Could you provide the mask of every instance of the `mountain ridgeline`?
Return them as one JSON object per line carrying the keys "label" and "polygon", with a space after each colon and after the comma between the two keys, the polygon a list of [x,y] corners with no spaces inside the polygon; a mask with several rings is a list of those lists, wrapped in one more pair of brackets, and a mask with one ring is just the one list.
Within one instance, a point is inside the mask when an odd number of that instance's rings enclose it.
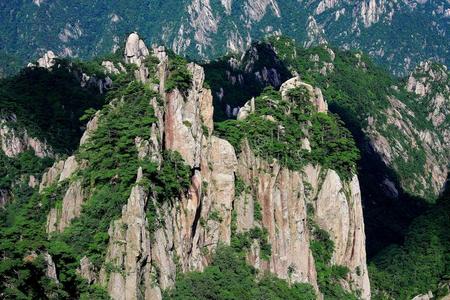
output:
{"label": "mountain ridgeline", "polygon": [[[448,116],[450,85],[446,66],[424,61],[405,79],[395,79],[360,52],[344,52],[325,45],[305,49],[286,37],[277,36],[252,44],[242,56],[230,55],[200,66],[159,45],[150,47],[135,32],[128,36],[122,51],[91,61],[60,59],[50,51],[16,76],[0,80],[0,137],[1,147],[0,174],[4,175],[0,188],[0,297],[7,299],[395,299],[411,299],[419,294],[448,295],[449,281],[448,193],[441,195],[447,179],[450,137]],[[59,9],[59,2],[34,1],[34,7]],[[219,4],[234,10],[238,5],[224,0]],[[248,6],[245,13],[262,7]],[[331,10],[331,1],[320,5]]]}
{"label": "mountain ridgeline", "polygon": [[450,18],[450,4],[445,0],[401,0],[397,1],[375,0],[352,1],[346,0],[247,0],[243,1],[223,0],[142,0],[134,1],[112,0],[106,5],[104,1],[92,0],[88,4],[83,1],[43,0],[14,1],[3,1],[0,5],[0,18],[2,25],[0,32],[0,74],[11,73],[25,63],[42,55],[45,49],[53,49],[58,56],[92,58],[119,48],[129,32],[138,31],[150,43],[164,44],[174,52],[197,59],[214,59],[227,53],[244,52],[253,41],[261,39],[268,35],[281,34],[294,38],[305,47],[327,43],[345,49],[358,49],[370,54],[376,61],[386,66],[396,75],[405,75],[421,61],[433,59],[449,65],[448,35]]}

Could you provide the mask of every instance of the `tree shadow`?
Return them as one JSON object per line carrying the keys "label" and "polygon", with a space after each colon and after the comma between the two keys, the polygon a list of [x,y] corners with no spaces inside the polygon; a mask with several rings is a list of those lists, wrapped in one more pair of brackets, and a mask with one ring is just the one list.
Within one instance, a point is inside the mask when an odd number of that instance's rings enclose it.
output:
{"label": "tree shadow", "polygon": [[[344,108],[334,103],[329,103],[329,110],[341,118],[354,137],[362,156],[358,164],[358,174],[361,190],[365,227],[367,256],[371,258],[388,245],[403,243],[406,232],[413,220],[428,210],[430,204],[423,199],[412,195],[402,189],[396,171],[385,164],[378,153],[373,150],[367,137],[361,128],[360,122]],[[213,91],[214,103],[214,120],[218,122],[235,117],[227,114],[227,105],[231,107],[241,107],[250,99],[260,94],[264,88],[270,85],[278,89],[281,84],[293,76],[274,51],[270,45],[262,43],[254,43],[242,59],[242,65],[238,68],[232,68],[229,62],[233,57],[227,57],[204,65],[205,71],[205,81]],[[278,82],[274,82],[273,77],[266,81],[260,81],[255,74],[263,72],[264,68],[277,70]],[[389,188],[389,181],[396,189]]]}
{"label": "tree shadow", "polygon": [[[354,124],[346,124],[351,131],[354,137],[361,154],[361,158],[358,163],[358,176],[360,184],[364,218],[366,239],[366,252],[369,259],[374,256],[384,248],[392,244],[402,244],[408,229],[413,220],[427,211],[433,205],[424,199],[410,194],[401,187],[400,180],[395,170],[385,164],[380,155],[373,149],[368,138],[359,126]],[[348,121],[345,114],[336,107],[332,105],[330,107],[331,112],[337,113],[345,122]]]}

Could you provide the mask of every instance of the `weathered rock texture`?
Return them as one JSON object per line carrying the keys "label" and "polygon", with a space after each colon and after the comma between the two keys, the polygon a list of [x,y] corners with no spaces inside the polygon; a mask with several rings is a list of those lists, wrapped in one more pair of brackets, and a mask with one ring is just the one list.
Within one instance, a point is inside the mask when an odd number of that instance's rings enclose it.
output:
{"label": "weathered rock texture", "polygon": [[[315,219],[321,228],[329,232],[335,245],[335,251],[333,255],[333,263],[346,266],[351,270],[348,280],[353,289],[361,289],[363,299],[370,299],[370,287],[366,264],[364,227],[360,193],[358,180],[355,175],[351,182],[345,182],[340,179],[336,172],[308,165],[302,172],[294,172],[282,167],[276,163],[270,164],[254,155],[247,142],[240,155],[238,166],[238,174],[250,188],[249,192],[236,199],[234,205],[237,209],[238,223],[238,230],[246,230],[259,225],[267,229],[269,234],[269,241],[272,246],[272,256],[267,262],[259,258],[257,252],[250,255],[250,260],[259,269],[268,270],[276,274],[281,278],[290,279],[295,282],[308,282],[316,286],[316,273],[313,259],[309,245],[311,238],[307,224],[307,203],[312,204],[315,210]],[[261,224],[253,219],[254,201],[258,202],[262,212],[262,220]]]}
{"label": "weathered rock texture", "polygon": [[[147,141],[137,136],[135,143],[139,158],[149,158],[160,166],[164,150],[178,151],[192,171],[190,187],[176,199],[160,203],[152,189],[148,189],[142,169],[137,169],[137,179],[120,218],[112,222],[109,229],[109,242],[104,263],[100,270],[95,269],[87,256],[82,258],[77,272],[89,282],[103,285],[114,300],[161,299],[163,291],[172,287],[179,272],[202,271],[211,261],[212,255],[219,243],[230,244],[235,224],[238,234],[257,227],[266,229],[273,253],[267,261],[261,255],[259,242],[255,241],[247,256],[248,262],[260,271],[269,271],[281,278],[296,282],[310,283],[318,292],[315,262],[309,246],[312,238],[308,225],[307,204],[314,207],[313,220],[330,233],[335,245],[332,263],[349,267],[350,273],[342,285],[349,290],[361,289],[363,299],[371,298],[365,258],[365,240],[358,180],[356,176],[350,181],[344,181],[333,171],[309,165],[302,170],[295,172],[282,167],[276,162],[270,163],[254,154],[246,140],[238,154],[230,143],[213,135],[213,108],[211,91],[204,87],[204,68],[192,63],[187,66],[192,78],[191,88],[182,92],[177,89],[167,92],[164,86],[169,75],[168,57],[163,47],[154,47],[151,54],[137,34],[133,33],[128,37],[125,53],[126,62],[137,64],[136,78],[160,93],[162,102],[154,98],[148,100],[155,112],[156,121],[149,129],[152,135]],[[47,221],[47,233],[61,232],[79,215],[86,195],[80,179],[73,176],[84,164],[72,156],[63,161],[56,162],[42,177],[40,188],[41,193],[52,184],[67,185],[61,204],[50,210]],[[284,98],[290,88],[305,87],[311,101],[320,112],[328,112],[320,90],[293,78],[281,87]],[[80,144],[86,143],[93,135],[102,117],[98,112],[89,123]],[[153,55],[160,61],[155,74],[150,74],[144,62],[149,55]],[[236,195],[235,184],[238,175],[247,186],[240,195]],[[242,118],[254,111],[254,100],[239,113]],[[255,207],[260,207],[262,218],[255,219]],[[156,76],[158,84],[149,83],[150,76]],[[150,208],[154,216],[149,220],[147,216]],[[263,9],[256,5],[252,9]]]}
{"label": "weathered rock texture", "polygon": [[81,181],[78,180],[71,183],[64,196],[60,207],[52,208],[47,218],[47,232],[51,233],[56,231],[61,232],[70,225],[71,220],[79,216],[80,216],[82,205],[85,198],[83,190]]}
{"label": "weathered rock texture", "polygon": [[15,115],[7,116],[0,117],[0,136],[1,148],[5,155],[9,157],[14,157],[27,150],[32,150],[35,154],[37,156],[41,158],[48,157],[53,157],[53,152],[51,148],[47,143],[29,135],[26,129],[16,127],[17,119]]}
{"label": "weathered rock texture", "polygon": [[282,97],[286,98],[290,89],[297,88],[303,88],[308,92],[310,100],[317,110],[319,112],[326,113],[328,110],[328,106],[326,102],[323,97],[321,90],[318,88],[314,88],[310,85],[304,82],[298,77],[294,77],[281,85],[280,90]]}
{"label": "weathered rock texture", "polygon": [[[435,199],[443,188],[448,174],[448,163],[450,159],[450,81],[448,71],[445,66],[423,61],[409,77],[406,84],[407,91],[415,94],[416,100],[423,109],[425,117],[421,116],[419,111],[414,112],[409,103],[403,102],[392,96],[388,96],[389,106],[383,113],[387,120],[380,120],[373,117],[369,118],[366,132],[371,139],[371,145],[387,165],[391,166],[400,173],[400,181],[402,188],[410,193],[431,199]],[[420,169],[414,171],[414,175],[402,173],[401,164],[405,164],[410,166],[419,165]],[[415,156],[423,157],[422,161],[412,158],[411,151],[419,153]],[[391,137],[395,135],[395,140]]]}

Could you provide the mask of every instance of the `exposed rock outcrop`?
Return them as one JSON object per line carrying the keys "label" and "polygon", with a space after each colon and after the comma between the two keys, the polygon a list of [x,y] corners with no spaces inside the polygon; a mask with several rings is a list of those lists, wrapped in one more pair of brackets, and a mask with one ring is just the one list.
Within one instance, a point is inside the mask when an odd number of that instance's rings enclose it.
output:
{"label": "exposed rock outcrop", "polygon": [[128,36],[125,47],[125,62],[135,64],[139,67],[142,63],[145,58],[145,57],[149,55],[149,53],[148,49],[142,39],[141,40],[139,36],[137,33],[133,33]]}
{"label": "exposed rock outcrop", "polygon": [[99,116],[99,112],[97,112],[91,120],[87,123],[86,128],[81,138],[80,142],[80,146],[86,143],[89,139],[93,133],[98,128]]}
{"label": "exposed rock outcrop", "polygon": [[10,194],[8,190],[0,189],[0,208],[2,208],[9,202],[11,198]]}
{"label": "exposed rock outcrop", "polygon": [[43,255],[47,266],[46,273],[47,277],[53,280],[57,283],[59,282],[57,276],[56,266],[51,255],[49,253],[45,252]]}
{"label": "exposed rock outcrop", "polygon": [[253,97],[250,101],[246,102],[244,106],[240,109],[237,115],[237,120],[242,120],[246,119],[249,115],[255,111],[255,100]]}
{"label": "exposed rock outcrop", "polygon": [[284,99],[288,99],[288,91],[294,88],[303,88],[307,90],[309,94],[309,98],[312,103],[316,108],[318,112],[326,113],[328,110],[328,106],[326,102],[323,97],[321,90],[318,88],[314,88],[310,85],[304,82],[298,77],[294,77],[281,85],[280,90],[281,94]]}
{"label": "exposed rock outcrop", "polygon": [[71,177],[75,172],[79,170],[81,166],[76,160],[75,156],[70,156],[65,160],[61,160],[54,163],[53,166],[48,169],[42,176],[41,182],[39,188],[40,193],[47,187],[51,185],[56,182],[61,182]]}
{"label": "exposed rock outcrop", "polygon": [[79,216],[80,216],[82,205],[85,198],[81,180],[76,180],[70,184],[63,198],[61,207],[52,208],[47,218],[47,231],[49,234],[56,231],[61,232],[70,225],[71,220]]}
{"label": "exposed rock outcrop", "polygon": [[[147,291],[153,285],[148,263],[150,254],[150,237],[147,229],[145,208],[147,199],[147,196],[142,187],[136,185],[132,190],[127,205],[123,207],[121,219],[114,222],[109,231],[110,239],[110,245],[107,253],[106,260],[110,269],[102,269],[100,275],[100,281],[104,284],[108,286],[108,290],[111,297],[116,300],[121,299],[125,300],[132,299],[152,299]],[[140,288],[142,283],[144,291]]]}
{"label": "exposed rock outcrop", "polygon": [[86,279],[88,284],[96,283],[97,279],[97,275],[94,267],[90,260],[85,255],[80,261],[80,268],[77,270],[80,275],[85,279]]}
{"label": "exposed rock outcrop", "polygon": [[354,290],[361,290],[363,299],[370,299],[370,287],[366,263],[365,240],[364,224],[359,183],[357,176],[353,176],[352,180],[346,183],[341,180],[336,172],[329,170],[327,172],[320,191],[315,202],[316,219],[321,228],[327,230],[330,234],[335,246],[335,250],[332,259],[333,263],[340,265],[346,266],[351,270],[348,279]]}
{"label": "exposed rock outcrop", "polygon": [[[385,120],[379,120],[369,116],[366,132],[371,139],[371,146],[379,154],[386,164],[399,171],[401,167],[399,162],[420,168],[412,177],[410,173],[400,175],[400,181],[402,188],[410,193],[431,199],[435,199],[443,188],[447,177],[450,154],[448,150],[450,146],[450,121],[449,117],[450,109],[450,85],[448,72],[446,67],[423,61],[409,77],[405,87],[407,91],[416,94],[416,100],[424,110],[415,112],[408,102],[403,102],[392,96],[388,96],[389,106],[384,112]],[[411,159],[410,150],[423,157],[421,162]],[[394,129],[402,138],[392,139]],[[426,116],[424,120],[422,114]]]}
{"label": "exposed rock outcrop", "polygon": [[47,51],[43,56],[37,60],[37,66],[43,68],[49,69],[54,66],[55,62],[55,60],[57,57],[54,53],[53,51]]}
{"label": "exposed rock outcrop", "polygon": [[32,150],[35,154],[37,156],[41,158],[48,157],[53,157],[53,152],[50,146],[44,141],[40,141],[38,138],[32,137],[29,135],[26,129],[17,128],[16,124],[17,120],[15,114],[7,117],[0,117],[0,137],[1,147],[6,156],[10,157],[14,157],[27,150]]}
{"label": "exposed rock outcrop", "polygon": [[[230,244],[234,228],[241,234],[258,226],[267,232],[272,251],[268,259],[261,254],[260,244],[256,239],[247,255],[248,262],[258,270],[271,272],[281,278],[294,282],[310,283],[318,291],[316,268],[310,245],[312,238],[308,224],[308,205],[314,206],[314,221],[329,232],[335,245],[332,263],[347,266],[350,272],[343,286],[352,291],[361,290],[363,299],[370,299],[370,290],[365,259],[364,230],[358,180],[356,176],[350,181],[344,181],[333,171],[309,165],[300,171],[292,171],[282,167],[275,161],[270,163],[255,155],[246,140],[238,154],[228,141],[213,136],[213,111],[211,91],[204,87],[204,68],[192,63],[187,66],[193,78],[189,90],[181,92],[176,88],[166,93],[164,86],[169,73],[168,58],[163,48],[155,47],[152,52],[160,61],[155,75],[159,84],[151,88],[158,90],[163,101],[157,101],[156,97],[149,99],[149,103],[154,109],[156,121],[149,129],[151,133],[149,140],[138,137],[134,140],[139,159],[149,158],[161,166],[164,150],[178,151],[191,170],[190,187],[176,198],[161,203],[152,188],[149,188],[142,169],[137,170],[137,179],[120,217],[112,222],[109,229],[109,242],[104,262],[98,274],[87,256],[80,261],[79,274],[89,282],[103,285],[113,299],[161,299],[163,291],[172,287],[179,272],[202,271],[211,261],[212,255],[220,243]],[[47,232],[63,231],[80,213],[85,194],[80,180],[70,176],[82,167],[73,156],[58,162],[43,175],[41,190],[53,183],[70,181],[61,206],[52,209],[48,216]],[[145,45],[134,32],[128,39],[125,54],[127,60],[148,71],[143,63],[148,54]],[[327,106],[320,91],[294,77],[281,87],[282,94],[286,99],[288,88],[304,87],[318,111],[327,112]],[[82,144],[91,137],[102,117],[97,113],[88,125]],[[254,99],[242,110],[241,119],[254,112]],[[236,196],[236,176],[242,179],[247,188]],[[136,73],[138,79],[147,84],[148,73],[143,77]],[[261,217],[255,217],[256,206],[261,208]],[[148,218],[151,209],[152,219]]]}
{"label": "exposed rock outcrop", "polygon": [[[270,243],[272,247],[272,255],[269,261],[265,262],[254,254],[250,254],[250,260],[258,269],[269,270],[281,278],[289,279],[294,282],[308,282],[317,287],[315,266],[309,245],[311,238],[307,224],[307,203],[312,204],[315,209],[315,219],[321,227],[329,232],[335,245],[335,250],[333,254],[333,263],[346,266],[351,270],[348,281],[353,290],[361,289],[363,299],[370,299],[370,287],[366,263],[365,246],[365,236],[360,193],[358,180],[356,175],[351,182],[343,182],[335,172],[323,170],[319,167],[308,166],[304,168],[302,172],[294,172],[280,166],[276,163],[270,164],[254,155],[248,144],[244,145],[238,164],[238,173],[251,189],[252,193],[248,193],[235,200],[236,202],[239,229],[243,231],[259,224],[268,230]],[[254,200],[259,203],[262,213],[261,224],[253,219]]]}

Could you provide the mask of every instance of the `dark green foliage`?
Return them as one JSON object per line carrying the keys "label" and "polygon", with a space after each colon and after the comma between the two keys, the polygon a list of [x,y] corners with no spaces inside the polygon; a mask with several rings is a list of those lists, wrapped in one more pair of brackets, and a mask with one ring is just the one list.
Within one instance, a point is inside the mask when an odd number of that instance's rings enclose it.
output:
{"label": "dark green foliage", "polygon": [[256,272],[253,268],[246,264],[244,255],[235,251],[232,247],[219,246],[213,259],[213,263],[202,272],[194,272],[182,274],[178,277],[174,289],[169,291],[165,294],[164,299],[179,299],[190,300],[215,299],[219,300],[226,299],[233,299],[237,300],[244,299],[260,300],[264,299],[283,300],[296,299],[300,300],[315,299],[315,295],[311,286],[307,284],[292,284],[290,287],[287,282],[273,277],[269,275],[264,275],[261,279],[256,279]]}
{"label": "dark green foliage", "polygon": [[448,282],[450,271],[450,196],[447,192],[437,205],[422,216],[416,219],[409,229],[403,245],[392,245],[377,255],[369,266],[369,273],[371,281],[373,299],[410,299],[417,295],[426,293],[431,289],[435,295],[443,295],[438,284]]}
{"label": "dark green foliage", "polygon": [[[164,161],[159,171],[151,161],[139,159],[135,143],[136,137],[149,140],[152,123],[156,121],[150,101],[152,97],[160,97],[147,86],[132,80],[132,70],[127,66],[129,73],[115,76],[115,85],[108,95],[110,103],[101,110],[98,128],[85,144],[77,151],[77,159],[87,161],[87,166],[76,173],[70,180],[82,180],[84,194],[88,196],[83,205],[82,212],[63,233],[53,233],[49,242],[45,230],[46,217],[51,208],[60,206],[63,196],[68,187],[67,183],[48,188],[41,194],[25,189],[22,194],[15,185],[13,204],[8,205],[6,211],[1,213],[1,237],[0,253],[2,260],[0,274],[3,283],[0,292],[15,298],[43,298],[50,297],[61,299],[109,299],[104,290],[94,285],[89,285],[76,273],[81,257],[87,255],[98,271],[103,261],[109,238],[108,231],[111,221],[118,218],[135,182],[138,168],[142,166],[144,178],[139,184],[153,191],[161,202],[170,200],[182,193],[186,192],[190,184],[191,170],[184,162],[179,153],[167,151],[163,155]],[[43,168],[50,164],[51,160],[36,158],[31,152],[24,152],[16,159],[12,160],[2,155],[0,171],[5,174],[0,183],[7,187],[18,177],[25,172],[29,174],[41,173]],[[58,271],[59,284],[53,283],[45,275],[44,267],[40,259],[46,251],[52,256]],[[32,251],[37,253],[36,265],[22,262],[23,257]],[[148,209],[151,226],[158,226],[158,222],[150,203]],[[95,109],[87,109],[81,120],[86,121],[93,116]],[[24,270],[23,280],[16,280],[14,276],[16,270]],[[23,246],[18,247],[13,242],[23,239]],[[94,62],[89,66],[93,72],[99,63]],[[21,295],[19,290],[29,294]]]}
{"label": "dark green foliage", "polygon": [[[101,288],[87,285],[76,272],[81,257],[87,255],[98,268],[102,262],[109,238],[107,231],[112,220],[118,218],[129,196],[131,188],[135,183],[138,166],[143,167],[144,173],[155,173],[156,167],[145,161],[139,161],[134,141],[137,136],[149,138],[151,125],[155,120],[149,101],[155,95],[141,84],[135,82],[131,83],[123,78],[123,85],[112,92],[124,99],[114,101],[113,107],[109,105],[103,109],[98,129],[88,142],[79,151],[79,157],[88,161],[89,165],[77,174],[78,178],[83,178],[85,192],[90,195],[83,207],[81,216],[73,221],[71,226],[60,234],[55,234],[49,242],[45,230],[46,219],[50,208],[58,206],[67,188],[67,184],[47,188],[42,195],[31,191],[20,193],[14,190],[15,200],[2,215],[1,246],[2,263],[5,268],[0,274],[6,286],[1,287],[13,296],[18,290],[29,291],[29,298],[46,298],[45,295],[57,293],[55,297],[61,299],[87,298],[108,299]],[[32,251],[41,254],[47,251],[51,254],[57,267],[60,284],[53,284],[47,280],[43,270],[33,275],[30,271],[31,265],[24,265],[22,259]],[[23,270],[25,275],[22,280],[16,281],[15,270]],[[18,245],[17,241],[23,241],[23,246]],[[26,276],[36,276],[31,279]]]}
{"label": "dark green foliage", "polygon": [[258,227],[254,227],[248,231],[239,233],[234,233],[231,239],[231,245],[233,249],[238,252],[244,254],[245,252],[250,250],[253,241],[258,241],[261,250],[260,255],[262,259],[268,260],[271,255],[271,246],[268,240],[268,233],[266,229]]}
{"label": "dark green foliage", "polygon": [[330,168],[336,170],[347,179],[356,172],[356,163],[359,158],[359,152],[351,134],[344,126],[344,125],[338,116],[329,115],[322,113],[313,114],[312,121],[311,134],[311,144],[312,150],[311,154],[313,161],[318,162],[326,168]]}
{"label": "dark green foliage", "polygon": [[0,153],[0,189],[9,189],[13,183],[19,180],[23,174],[27,181],[28,179],[26,175],[32,175],[38,178],[45,168],[51,166],[53,160],[49,158],[40,158],[35,156],[33,152],[29,150],[21,153],[15,158],[10,158],[5,155],[2,150]]}
{"label": "dark green foliage", "polygon": [[[307,97],[305,90],[299,89],[292,90],[289,96],[289,101],[282,100],[280,93],[269,87],[255,100],[256,111],[245,119],[240,121],[232,120],[216,123],[216,134],[228,140],[239,152],[243,138],[246,138],[255,154],[271,161],[275,158],[282,165],[294,170],[299,170],[308,162],[316,163],[335,170],[345,178],[349,178],[356,171],[356,162],[360,156],[350,133],[343,125],[336,116],[317,113]],[[310,138],[312,149],[311,153],[301,148],[302,140],[306,137]]]}
{"label": "dark green foliage", "polygon": [[191,181],[191,169],[184,161],[180,154],[177,152],[166,151],[163,156],[163,163],[161,169],[152,181],[155,187],[155,190],[158,194],[158,198],[161,202],[171,200],[186,192],[190,185]]}
{"label": "dark green foliage", "polygon": [[[96,295],[104,294],[100,288],[88,285],[74,272],[79,265],[79,261],[74,259],[75,255],[65,244],[48,242],[45,227],[47,215],[51,207],[61,200],[65,191],[65,185],[49,187],[40,195],[29,188],[26,184],[13,187],[14,201],[4,209],[0,211],[0,293],[3,299],[70,299],[77,298],[80,293],[89,295],[95,290]],[[45,252],[49,252],[57,263],[59,284],[48,278],[46,274],[46,264],[44,258]],[[104,297],[99,299],[108,299]]]}
{"label": "dark green foliage", "polygon": [[187,61],[181,57],[173,54],[169,62],[169,69],[170,73],[166,83],[166,87],[165,88],[167,92],[171,91],[177,87],[181,92],[186,93],[190,87],[192,83],[192,75],[187,68]]}
{"label": "dark green foliage", "polygon": [[74,248],[74,253],[84,253],[92,260],[95,265],[99,266],[102,261],[109,237],[107,233],[111,220],[119,217],[123,206],[127,201],[131,188],[135,182],[137,170],[141,165],[145,170],[154,172],[155,168],[145,162],[138,161],[138,154],[135,145],[135,138],[140,137],[147,140],[150,136],[150,126],[156,120],[153,115],[153,110],[149,103],[151,97],[155,96],[148,88],[137,82],[133,81],[114,92],[124,97],[121,101],[116,101],[114,108],[108,105],[102,111],[99,127],[87,143],[80,150],[79,157],[88,161],[90,165],[78,174],[83,180],[83,184],[86,189],[93,191],[89,199],[85,202],[81,216],[72,222],[72,225],[58,238]]}
{"label": "dark green foliage", "polygon": [[222,217],[221,217],[219,212],[217,211],[211,211],[208,216],[209,219],[217,222],[222,222]]}
{"label": "dark green foliage", "polygon": [[[117,43],[121,43],[129,32],[137,30],[149,46],[152,43],[165,44],[169,47],[175,47],[186,54],[197,59],[212,59],[230,51],[227,46],[233,33],[237,32],[246,40],[248,33],[253,40],[264,38],[269,27],[289,35],[302,44],[309,40],[307,33],[308,17],[314,15],[319,27],[323,27],[326,40],[335,46],[356,45],[368,52],[372,52],[378,61],[388,65],[397,72],[404,70],[406,57],[411,58],[411,65],[428,58],[434,57],[448,64],[449,59],[447,38],[448,30],[448,20],[442,12],[438,13],[440,7],[446,4],[445,0],[421,2],[411,8],[408,2],[399,2],[393,3],[394,14],[388,19],[389,9],[379,17],[379,21],[367,27],[359,20],[355,23],[356,14],[341,14],[339,18],[334,17],[339,10],[352,11],[361,3],[341,2],[319,14],[315,13],[317,2],[276,1],[282,17],[277,17],[273,9],[267,9],[258,21],[240,18],[248,16],[245,12],[245,3],[239,2],[231,6],[231,14],[220,3],[213,0],[210,4],[215,21],[219,20],[216,27],[200,38],[205,43],[201,46],[196,42],[202,32],[195,31],[190,23],[189,1],[176,1],[138,0],[132,3],[121,0],[114,0],[106,6],[103,1],[92,0],[86,10],[84,2],[79,0],[67,1],[56,0],[52,2],[40,2],[39,7],[32,1],[2,1],[0,8],[0,17],[2,24],[0,39],[0,59],[8,69],[25,64],[41,55],[43,49],[52,49],[59,52],[69,49],[73,50],[73,55],[85,58],[90,58],[110,51]],[[112,22],[113,13],[121,17],[119,22]],[[382,56],[376,54],[380,47],[384,50]],[[64,35],[67,29],[74,37]],[[179,28],[184,28],[181,41]],[[83,34],[77,34],[77,27],[81,30]]]}
{"label": "dark green foliage", "polygon": [[[244,102],[256,95],[259,95],[270,83],[262,80],[255,75],[256,71],[260,73],[273,69],[277,70],[278,82],[273,81],[274,86],[277,90],[280,84],[291,77],[290,73],[278,58],[272,47],[267,43],[256,42],[251,45],[251,49],[240,60],[239,55],[229,55],[208,63],[204,65],[205,73],[205,81],[213,91],[214,108],[214,119],[217,121],[223,121],[227,120],[226,109],[227,104],[233,107],[243,106]],[[230,61],[241,62],[237,67],[235,62],[231,68]],[[221,93],[221,97],[217,96]]]}
{"label": "dark green foliage", "polygon": [[236,175],[235,178],[235,196],[236,198],[240,196],[245,190],[246,189],[246,185],[242,178]]}
{"label": "dark green foliage", "polygon": [[257,221],[262,221],[262,211],[260,203],[257,201],[255,201],[254,204],[254,219]]}
{"label": "dark green foliage", "polygon": [[80,122],[79,119],[87,108],[99,108],[104,102],[103,96],[98,94],[98,89],[90,89],[82,88],[67,61],[59,61],[59,66],[52,71],[41,68],[26,68],[16,76],[0,80],[0,115],[5,116],[13,114],[17,115],[17,122],[9,122],[9,126],[17,128],[26,128],[29,135],[47,141],[53,148],[55,152],[69,153],[74,150],[77,145],[82,132],[81,128],[85,122]]}
{"label": "dark green foliage", "polygon": [[313,239],[310,243],[310,248],[314,258],[317,275],[317,281],[321,292],[324,295],[325,299],[352,299],[356,300],[358,299],[355,295],[344,290],[338,281],[341,279],[345,279],[349,271],[348,267],[337,265],[332,265],[331,260],[334,249],[334,244],[330,237],[328,232],[320,228],[313,220],[313,213],[310,207],[308,209],[308,226],[312,233]]}
{"label": "dark green foliage", "polygon": [[[332,112],[338,114],[358,141],[359,147],[364,149],[367,143],[367,138],[363,131],[367,128],[367,121],[369,117],[377,122],[376,130],[380,132],[389,142],[396,141],[405,149],[407,160],[399,157],[393,161],[392,166],[397,174],[403,188],[412,194],[423,193],[427,201],[432,202],[437,198],[432,192],[424,189],[412,174],[420,175],[424,174],[425,156],[425,146],[421,144],[421,137],[414,137],[420,146],[411,148],[403,130],[387,123],[385,110],[390,106],[389,97],[400,100],[413,114],[404,114],[405,120],[417,129],[435,132],[442,141],[441,134],[428,118],[432,106],[427,99],[423,99],[414,94],[407,91],[405,79],[399,79],[392,76],[384,69],[376,65],[365,54],[349,51],[341,51],[334,49],[334,60],[325,47],[316,47],[305,49],[287,37],[272,37],[267,40],[275,47],[279,56],[291,70],[300,74],[303,80],[321,88]],[[332,70],[325,73],[319,71],[325,63],[334,65]],[[441,72],[440,68],[436,63],[431,66],[435,72]],[[343,160],[352,159],[353,154],[349,152],[350,156],[343,157]],[[434,88],[439,91],[439,83],[434,82]],[[319,57],[319,61],[311,60],[313,56]],[[423,75],[417,74],[418,79]],[[432,185],[429,181],[426,185]]]}

